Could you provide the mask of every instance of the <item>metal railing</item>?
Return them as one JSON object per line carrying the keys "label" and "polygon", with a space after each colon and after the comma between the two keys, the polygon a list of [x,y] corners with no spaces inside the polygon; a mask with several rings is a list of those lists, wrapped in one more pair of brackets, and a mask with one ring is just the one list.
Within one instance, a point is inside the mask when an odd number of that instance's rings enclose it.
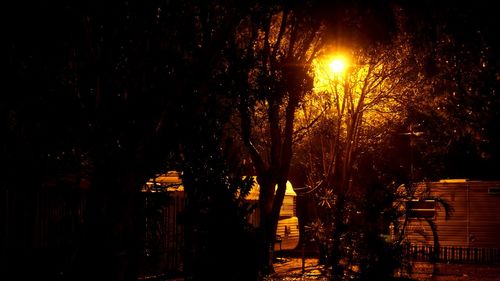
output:
{"label": "metal railing", "polygon": [[435,250],[434,246],[430,245],[409,245],[407,249],[407,253],[411,259],[415,261],[438,262],[461,263],[491,264],[500,264],[500,249],[498,248],[463,247],[455,246],[442,246]]}

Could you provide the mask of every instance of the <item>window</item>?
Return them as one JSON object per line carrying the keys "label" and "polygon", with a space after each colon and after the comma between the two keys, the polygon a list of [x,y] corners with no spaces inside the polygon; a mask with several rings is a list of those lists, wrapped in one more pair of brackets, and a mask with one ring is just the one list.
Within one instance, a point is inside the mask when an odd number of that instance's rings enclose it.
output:
{"label": "window", "polygon": [[500,187],[489,187],[488,189],[488,193],[494,195],[500,195]]}
{"label": "window", "polygon": [[407,201],[407,205],[406,203],[408,213],[407,213],[409,218],[434,218],[436,209],[435,206],[435,200],[431,199],[427,200],[415,200]]}

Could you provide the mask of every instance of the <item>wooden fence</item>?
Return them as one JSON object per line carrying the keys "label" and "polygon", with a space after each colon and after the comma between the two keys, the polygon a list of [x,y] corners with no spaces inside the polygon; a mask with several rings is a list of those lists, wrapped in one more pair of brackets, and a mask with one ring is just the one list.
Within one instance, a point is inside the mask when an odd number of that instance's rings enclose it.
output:
{"label": "wooden fence", "polygon": [[436,252],[435,249],[432,245],[410,245],[407,249],[407,253],[413,261],[432,261],[439,262],[462,263],[491,264],[500,264],[500,249],[496,248],[486,248],[464,247],[457,247],[449,246],[439,247]]}
{"label": "wooden fence", "polygon": [[180,217],[185,206],[184,192],[143,192],[144,200],[145,219],[144,250],[144,254],[141,260],[141,278],[144,279],[149,277],[175,275],[180,274],[183,270],[183,254],[184,228],[182,221]]}
{"label": "wooden fence", "polygon": [[[27,190],[10,188],[0,188],[0,262],[5,266],[0,266],[0,275],[7,276],[23,269],[26,264],[30,264],[33,272],[43,272],[49,276],[70,269],[81,239],[83,218],[87,208],[88,195],[86,190],[69,186],[50,185]],[[140,258],[140,275],[144,276],[165,275],[170,273],[182,271],[183,261],[182,255],[184,228],[178,214],[184,209],[184,196],[180,193],[144,193],[144,210],[143,219],[145,232],[143,236],[143,254]]]}
{"label": "wooden fence", "polygon": [[68,270],[73,264],[80,243],[82,219],[86,209],[86,194],[85,190],[66,185],[56,186],[45,185],[34,188],[10,188],[3,186],[0,190],[0,245],[1,249],[0,254],[0,272],[7,280],[20,278],[21,274],[37,274],[43,278],[47,278]]}

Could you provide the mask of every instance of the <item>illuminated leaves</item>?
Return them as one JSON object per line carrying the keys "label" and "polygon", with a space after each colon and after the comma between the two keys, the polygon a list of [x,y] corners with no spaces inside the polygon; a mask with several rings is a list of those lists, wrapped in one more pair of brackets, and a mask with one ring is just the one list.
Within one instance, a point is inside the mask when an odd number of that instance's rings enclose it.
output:
{"label": "illuminated leaves", "polygon": [[337,197],[334,193],[332,189],[326,189],[322,191],[324,192],[319,193],[317,197],[318,203],[319,206],[324,207],[330,209],[332,209],[335,204]]}
{"label": "illuminated leaves", "polygon": [[[313,132],[300,142],[309,158],[308,164],[311,183],[326,179],[330,185],[336,181],[340,193],[349,190],[350,181],[356,172],[359,156],[363,153],[376,150],[392,132],[391,128],[397,124],[402,124],[406,118],[409,105],[423,100],[420,87],[425,85],[424,77],[418,74],[420,69],[415,64],[409,37],[403,34],[394,38],[391,44],[385,45],[379,44],[367,49],[359,48],[351,51],[343,71],[334,73],[329,66],[335,54],[325,54],[313,62],[314,90],[307,95],[298,116],[298,127],[315,121]],[[313,146],[322,148],[313,150]]]}

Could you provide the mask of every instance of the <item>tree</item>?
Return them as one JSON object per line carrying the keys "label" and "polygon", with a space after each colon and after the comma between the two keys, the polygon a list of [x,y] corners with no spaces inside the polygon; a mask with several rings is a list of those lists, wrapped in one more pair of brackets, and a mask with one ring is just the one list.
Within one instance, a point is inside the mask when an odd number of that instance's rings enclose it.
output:
{"label": "tree", "polygon": [[235,119],[243,146],[245,147],[254,169],[260,188],[259,200],[261,229],[260,248],[264,274],[272,271],[272,253],[280,209],[285,193],[288,174],[292,157],[295,113],[304,96],[313,86],[308,70],[320,42],[318,35],[321,27],[320,21],[315,20],[311,12],[310,2],[304,5],[294,2],[277,2],[255,5],[251,14],[239,25],[236,41],[239,51],[234,60],[238,62],[233,75],[237,77],[238,113]]}
{"label": "tree", "polygon": [[[73,173],[90,181],[85,211],[82,215],[81,242],[69,268],[62,270],[64,278],[73,279],[136,280],[141,251],[140,190],[145,181],[168,164],[169,168],[179,168],[185,171],[185,185],[190,201],[187,234],[187,245],[186,274],[193,279],[216,273],[217,267],[203,267],[201,257],[231,257],[233,273],[239,271],[242,277],[252,278],[252,274],[242,269],[250,266],[237,262],[239,257],[249,256],[247,250],[240,251],[229,242],[237,239],[248,240],[243,212],[235,194],[241,185],[227,178],[224,156],[219,147],[222,142],[221,130],[231,109],[229,99],[230,80],[224,71],[228,63],[226,55],[227,36],[232,36],[240,14],[247,6],[242,4],[225,7],[215,1],[203,3],[177,1],[157,3],[130,1],[122,3],[104,3],[92,2],[67,4],[42,2],[34,6],[22,7],[16,4],[9,19],[16,28],[9,35],[9,93],[2,97],[2,118],[9,137],[2,146],[5,160],[14,160],[13,165],[3,161],[2,166],[12,173],[1,187],[22,190],[26,187],[40,186],[47,176],[62,177],[58,172]],[[10,253],[20,257],[31,255],[31,249],[21,250],[15,248],[28,238],[23,236]],[[14,181],[28,171],[36,171],[28,182]],[[196,258],[194,250],[208,248]],[[211,223],[203,224],[203,218],[208,218]],[[230,238],[220,247],[223,238]],[[208,208],[210,214],[202,216]]]}
{"label": "tree", "polygon": [[[403,177],[394,164],[401,164],[401,154],[395,156],[392,165],[387,161],[394,151],[409,151],[416,145],[415,149],[434,156],[440,151],[450,152],[450,143],[457,143],[456,148],[463,149],[464,141],[484,139],[484,133],[478,134],[478,126],[484,128],[478,116],[490,116],[490,114],[474,109],[478,101],[487,101],[485,109],[497,102],[488,93],[480,94],[479,89],[491,91],[492,71],[487,71],[491,56],[486,43],[479,52],[467,45],[474,41],[460,41],[458,34],[449,31],[453,27],[443,25],[435,30],[429,22],[420,18],[410,9],[396,8],[396,15],[398,19],[399,35],[391,40],[395,44],[380,44],[381,49],[361,48],[363,55],[353,57],[365,58],[366,63],[374,62],[373,67],[367,67],[361,77],[366,79],[352,79],[351,73],[347,72],[344,77],[339,75],[323,77],[333,97],[315,96],[304,110],[303,119],[310,120],[319,114],[325,114],[317,123],[317,132],[305,141],[302,163],[310,163],[310,186],[322,191],[319,202],[334,209],[331,222],[333,231],[333,264],[337,276],[342,275],[343,268],[337,265],[343,253],[341,240],[346,241],[344,234],[352,233],[356,212],[364,213],[363,205],[377,204],[375,198],[362,200],[368,194],[373,194],[369,188],[379,181],[389,183],[414,179],[407,175]],[[409,129],[423,131],[425,137],[419,141],[413,137],[403,150],[395,148],[394,138]],[[444,161],[424,161],[419,154],[415,162],[422,166],[432,166]],[[377,67],[377,59],[385,57],[379,52],[396,56],[381,63],[386,67]],[[420,28],[416,33],[414,27],[424,27],[433,29],[435,33],[424,32]],[[371,83],[382,86],[371,92],[364,89],[370,89]],[[395,72],[376,72],[385,69],[390,70],[393,65]],[[419,178],[431,175],[418,171]],[[390,192],[391,188],[381,188],[381,192]],[[421,38],[428,34],[433,34],[433,38]],[[442,11],[433,6],[432,11]],[[395,67],[402,61],[401,68]],[[469,70],[464,73],[464,65]],[[378,96],[382,102],[377,104]]]}
{"label": "tree", "polygon": [[414,46],[424,55],[416,62],[423,67],[425,75],[432,81],[425,90],[431,92],[429,101],[415,106],[412,110],[411,117],[415,129],[425,133],[415,145],[417,167],[422,178],[438,179],[452,177],[493,178],[497,155],[492,145],[497,138],[496,129],[492,122],[497,119],[498,98],[496,92],[498,85],[497,73],[499,60],[496,54],[499,46],[496,33],[492,28],[498,19],[491,11],[491,3],[480,1],[474,5],[452,5],[447,1],[438,3],[429,2],[419,7],[408,6],[406,16],[410,19],[404,28],[414,35]]}
{"label": "tree", "polygon": [[367,194],[360,187],[363,183],[359,174],[361,156],[367,160],[366,154],[372,154],[384,146],[388,135],[394,134],[393,128],[405,121],[408,106],[423,94],[420,90],[424,82],[424,78],[414,64],[415,59],[408,36],[401,32],[393,38],[390,44],[377,44],[368,48],[360,48],[352,52],[349,56],[348,66],[343,73],[332,73],[329,67],[332,58],[326,57],[316,63],[315,91],[310,96],[302,114],[304,119],[310,119],[321,114],[316,129],[303,143],[306,154],[305,159],[310,172],[309,185],[314,189],[323,190],[319,203],[331,210],[332,214],[325,216],[331,216],[333,249],[331,253],[331,261],[334,267],[335,276],[343,276],[343,270],[340,265],[340,260],[343,256],[343,252],[347,249],[345,236],[352,230],[349,226],[356,216],[356,201]]}

